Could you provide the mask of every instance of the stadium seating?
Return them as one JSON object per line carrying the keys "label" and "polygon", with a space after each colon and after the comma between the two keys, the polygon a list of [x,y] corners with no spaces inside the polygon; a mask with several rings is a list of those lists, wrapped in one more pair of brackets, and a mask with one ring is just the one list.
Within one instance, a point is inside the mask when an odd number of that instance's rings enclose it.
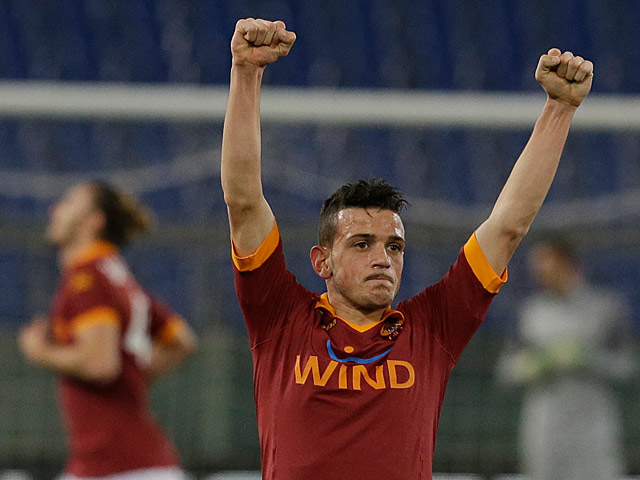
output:
{"label": "stadium seating", "polygon": [[17,323],[23,319],[26,303],[26,280],[22,272],[24,265],[24,259],[19,253],[3,252],[0,255],[0,296],[3,300],[0,304],[0,317],[9,325]]}
{"label": "stadium seating", "polygon": [[[9,0],[0,9],[1,54],[0,78],[224,83],[227,79],[229,38],[236,20],[248,16],[284,19],[299,35],[299,48],[292,53],[291,61],[269,75],[269,83],[410,88],[517,90],[534,86],[530,73],[531,63],[549,43],[565,45],[613,68],[617,75],[604,79],[598,88],[637,92],[640,87],[633,63],[623,61],[638,53],[638,42],[632,41],[640,8],[633,4],[622,13],[612,1],[584,3],[576,0],[566,0],[565,8],[555,9],[552,0],[530,3],[525,0],[470,4],[463,8],[444,0],[384,2],[323,2],[283,0],[263,4],[248,1],[212,2],[197,0],[187,3],[170,0],[155,2],[144,0],[97,2],[60,1],[53,7],[29,8],[29,2]],[[606,52],[615,51],[621,43],[628,47],[613,59]]]}
{"label": "stadium seating", "polygon": [[[355,2],[351,3],[281,0],[267,4],[245,1],[238,2],[117,0],[108,3],[64,1],[31,9],[21,0],[9,0],[0,7],[0,79],[39,79],[93,81],[227,83],[229,63],[228,42],[236,19],[247,15],[284,19],[298,34],[299,41],[289,58],[268,71],[264,82],[275,85],[476,90],[525,90],[537,88],[530,72],[544,43],[555,42],[581,52],[606,66],[607,79],[595,85],[602,92],[640,92],[636,63],[607,55],[619,39],[633,37],[640,7],[631,6],[623,17],[611,2],[588,3],[567,0],[567,7],[557,12],[553,2],[501,1],[461,9],[446,0]],[[325,127],[266,127],[264,133],[265,155],[275,155],[280,176],[292,165],[315,176],[339,179],[377,176],[387,178],[407,194],[465,205],[492,203],[512,163],[526,140],[527,132],[476,132],[445,128],[434,131],[358,128],[342,131]],[[204,148],[216,152],[221,138],[209,128],[157,123],[65,122],[2,120],[0,124],[0,170],[92,176],[147,165],[161,165]],[[562,166],[548,200],[553,201],[611,194],[640,184],[640,168],[635,160],[640,152],[640,141],[626,134],[574,134],[570,138]],[[144,198],[162,221],[200,221],[218,216],[224,209],[217,179],[205,178],[200,181],[147,193]],[[317,214],[319,199],[298,198],[291,203],[291,192],[281,192],[277,176],[265,185],[277,213],[295,218]],[[30,218],[43,223],[49,203],[34,197],[4,197],[0,191],[0,217]],[[18,291],[12,292],[0,320],[15,318],[20,309]],[[155,275],[151,285],[166,293],[173,290]],[[622,55],[638,54],[639,42],[629,41]],[[18,282],[7,288],[20,289],[21,273],[16,271]],[[185,269],[174,264],[157,270]],[[617,21],[615,33],[607,26]],[[201,195],[209,187],[214,194]],[[500,55],[488,55],[498,48]]]}

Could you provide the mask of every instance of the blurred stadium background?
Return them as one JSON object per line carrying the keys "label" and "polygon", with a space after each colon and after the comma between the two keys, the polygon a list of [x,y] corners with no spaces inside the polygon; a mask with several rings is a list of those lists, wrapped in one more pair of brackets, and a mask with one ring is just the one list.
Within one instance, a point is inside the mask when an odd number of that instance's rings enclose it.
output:
{"label": "blurred stadium background", "polygon": [[[517,472],[517,428],[520,392],[497,387],[492,369],[503,342],[512,332],[519,302],[532,288],[525,265],[526,249],[534,239],[560,230],[574,239],[589,275],[597,283],[621,290],[630,298],[636,332],[640,326],[640,85],[639,1],[595,0],[323,0],[57,0],[0,0],[0,410],[0,470],[20,469],[37,479],[51,479],[63,468],[65,446],[54,399],[52,375],[26,365],[17,353],[14,334],[35,313],[47,310],[58,276],[54,252],[42,240],[49,205],[71,184],[81,179],[106,178],[133,191],[154,209],[158,223],[153,235],[125,253],[138,278],[188,319],[201,337],[201,349],[180,371],[153,388],[153,410],[179,447],[185,467],[200,479],[224,470],[256,470],[259,464],[249,349],[232,285],[226,215],[219,180],[219,152],[230,57],[228,45],[236,19],[249,16],[284,20],[299,36],[291,55],[268,70],[265,77],[263,142],[265,189],[282,229],[289,266],[309,288],[324,288],[308,264],[308,250],[315,240],[315,224],[321,201],[342,183],[372,176],[385,177],[408,195],[414,207],[406,214],[409,243],[401,299],[441,277],[474,227],[487,215],[543,104],[545,97],[532,76],[538,56],[555,45],[595,61],[595,90],[577,116],[555,184],[530,236],[512,262],[509,284],[496,299],[486,323],[469,346],[451,377],[436,446],[435,471],[467,472],[482,480]],[[640,474],[640,389],[637,380],[619,388],[624,415],[624,448],[630,474]]]}

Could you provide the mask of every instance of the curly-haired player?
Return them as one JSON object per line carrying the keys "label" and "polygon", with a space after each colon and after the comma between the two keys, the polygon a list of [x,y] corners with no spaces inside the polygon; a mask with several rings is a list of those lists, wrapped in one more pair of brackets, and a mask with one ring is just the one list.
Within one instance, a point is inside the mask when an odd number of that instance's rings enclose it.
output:
{"label": "curly-haired player", "polygon": [[178,466],[179,460],[174,448],[153,420],[148,408],[148,382],[172,369],[196,349],[196,339],[186,322],[138,284],[118,252],[134,238],[148,231],[149,219],[145,208],[133,197],[104,182],[96,181],[76,185],[53,207],[47,232],[48,240],[57,246],[63,275],[53,302],[50,318],[38,317],[21,331],[19,342],[26,359],[60,374],[59,399],[69,439],[70,452],[64,480],[100,479],[137,480],[182,480],[186,478]]}

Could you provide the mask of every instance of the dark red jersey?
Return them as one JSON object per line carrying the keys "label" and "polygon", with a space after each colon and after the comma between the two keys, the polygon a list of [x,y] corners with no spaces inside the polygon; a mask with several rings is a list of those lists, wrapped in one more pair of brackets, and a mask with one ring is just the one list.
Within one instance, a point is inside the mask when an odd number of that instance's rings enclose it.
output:
{"label": "dark red jersey", "polygon": [[64,422],[68,432],[70,455],[67,465],[68,473],[82,477],[102,476],[142,468],[178,465],[178,458],[172,445],[156,424],[149,411],[148,383],[144,368],[150,360],[152,341],[171,341],[183,323],[181,319],[140,287],[117,252],[113,245],[102,242],[93,245],[65,271],[53,301],[52,312],[52,328],[55,341],[60,344],[73,344],[79,331],[92,325],[108,323],[119,326],[121,334],[122,373],[114,383],[105,386],[93,384],[68,376],[61,376],[59,383],[59,398]]}
{"label": "dark red jersey", "polygon": [[[236,290],[248,329],[254,364],[254,383],[264,480],[431,480],[432,460],[439,417],[449,374],[470,338],[482,322],[492,300],[504,281],[493,272],[473,236],[461,251],[457,260],[442,280],[409,300],[399,303],[395,310],[388,308],[380,323],[363,327],[337,317],[325,294],[321,296],[304,288],[286,268],[277,226],[254,255],[244,258],[234,257]],[[404,328],[394,341],[381,334],[381,329],[400,319],[404,319]]]}

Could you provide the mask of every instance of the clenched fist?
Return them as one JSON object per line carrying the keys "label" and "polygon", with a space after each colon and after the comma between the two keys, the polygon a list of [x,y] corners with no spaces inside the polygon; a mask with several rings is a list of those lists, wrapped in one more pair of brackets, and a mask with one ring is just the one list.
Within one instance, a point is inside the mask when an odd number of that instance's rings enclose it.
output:
{"label": "clenched fist", "polygon": [[551,48],[547,54],[541,56],[534,76],[547,93],[550,98],[575,107],[579,106],[591,89],[593,74],[593,63],[575,55],[568,51],[563,53],[558,48]]}
{"label": "clenched fist", "polygon": [[49,343],[48,336],[48,324],[46,317],[39,315],[32,322],[21,329],[18,339],[19,346],[22,352],[28,360],[35,363],[39,363],[43,351]]}
{"label": "clenched fist", "polygon": [[287,55],[296,39],[295,32],[287,31],[284,22],[280,21],[275,22],[259,19],[248,18],[237,21],[231,44],[231,49],[233,57],[233,66],[248,66],[263,67],[274,62],[279,58]]}

